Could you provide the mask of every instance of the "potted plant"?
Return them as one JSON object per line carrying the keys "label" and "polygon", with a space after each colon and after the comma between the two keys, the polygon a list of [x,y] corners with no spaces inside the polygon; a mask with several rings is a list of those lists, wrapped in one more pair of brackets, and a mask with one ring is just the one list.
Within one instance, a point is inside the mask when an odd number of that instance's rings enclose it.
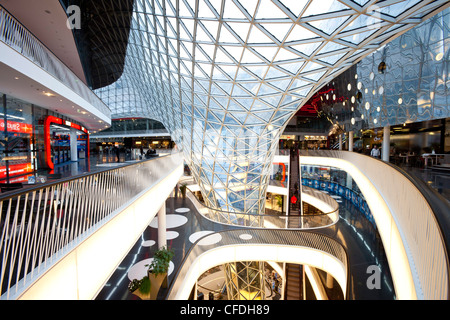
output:
{"label": "potted plant", "polygon": [[181,184],[179,188],[183,198],[184,200],[186,196],[187,185],[184,182],[183,184]]}
{"label": "potted plant", "polygon": [[152,261],[148,266],[148,277],[150,281],[151,285],[150,291],[151,291],[150,295],[152,300],[156,300],[159,290],[161,286],[167,289],[167,278],[170,261],[171,261],[174,255],[174,250],[163,247],[156,251]]}
{"label": "potted plant", "polygon": [[132,293],[136,295],[143,300],[148,300],[150,299],[151,289],[151,284],[150,279],[146,276],[140,280],[134,279],[131,281],[128,287],[128,290]]}

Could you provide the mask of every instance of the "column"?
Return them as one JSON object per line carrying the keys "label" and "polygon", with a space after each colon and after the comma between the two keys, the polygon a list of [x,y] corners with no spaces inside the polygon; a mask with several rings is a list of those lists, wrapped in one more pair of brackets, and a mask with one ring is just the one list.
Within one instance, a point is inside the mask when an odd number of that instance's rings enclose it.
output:
{"label": "column", "polygon": [[339,136],[339,150],[342,151],[343,150],[342,135],[341,133]]}
{"label": "column", "polygon": [[386,162],[389,162],[390,150],[390,126],[388,125],[383,128],[383,138],[381,154],[382,156],[382,160]]}
{"label": "column", "polygon": [[326,281],[326,285],[329,289],[333,288],[333,284],[334,280],[332,276],[328,273],[327,272]]}
{"label": "column", "polygon": [[166,206],[165,201],[164,203],[158,212],[158,248],[167,247],[166,230]]}
{"label": "column", "polygon": [[353,148],[354,140],[353,141],[354,136],[354,132],[352,131],[349,132],[348,147],[348,151],[353,152]]}
{"label": "column", "polygon": [[71,157],[71,161],[78,161],[78,144],[77,137],[78,139],[77,130],[74,128],[70,128],[70,147]]}

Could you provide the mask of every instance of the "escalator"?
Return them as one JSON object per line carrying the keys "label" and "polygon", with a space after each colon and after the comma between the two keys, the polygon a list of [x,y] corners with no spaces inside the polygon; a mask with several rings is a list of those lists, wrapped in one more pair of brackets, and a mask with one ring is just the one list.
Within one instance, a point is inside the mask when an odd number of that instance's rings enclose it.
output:
{"label": "escalator", "polygon": [[[300,215],[301,205],[300,179],[300,174],[298,150],[294,149],[291,149],[290,156],[290,164],[289,162],[290,167],[289,180],[289,206],[288,215],[298,216]],[[290,219],[290,223],[298,220]],[[294,226],[288,226],[291,227],[296,227]]]}
{"label": "escalator", "polygon": [[285,300],[303,300],[303,295],[302,289],[303,287],[302,283],[303,275],[302,277],[303,271],[301,265],[295,264],[287,263],[285,268],[286,268],[285,274],[286,278],[285,293]]}

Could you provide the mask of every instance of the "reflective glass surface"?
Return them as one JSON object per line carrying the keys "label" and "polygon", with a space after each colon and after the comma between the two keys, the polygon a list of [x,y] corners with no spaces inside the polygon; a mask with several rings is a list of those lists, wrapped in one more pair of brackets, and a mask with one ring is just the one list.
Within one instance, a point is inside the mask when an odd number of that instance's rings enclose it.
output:
{"label": "reflective glass surface", "polygon": [[151,117],[163,123],[179,148],[183,149],[185,157],[208,205],[228,211],[240,211],[257,214],[263,212],[270,168],[279,138],[291,116],[322,86],[401,31],[410,29],[427,14],[439,11],[444,3],[440,1],[419,1],[281,0],[277,1],[263,0],[195,0],[136,0],[133,16],[124,72],[121,78],[110,86],[97,90],[98,94],[112,110],[113,118],[138,117]]}

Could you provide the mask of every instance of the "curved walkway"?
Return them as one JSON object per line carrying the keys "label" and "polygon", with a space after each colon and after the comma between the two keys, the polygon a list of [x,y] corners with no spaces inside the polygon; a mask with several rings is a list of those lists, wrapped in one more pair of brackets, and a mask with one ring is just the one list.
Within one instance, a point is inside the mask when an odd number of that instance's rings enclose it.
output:
{"label": "curved walkway", "polygon": [[[349,255],[350,282],[348,295],[348,299],[352,300],[373,299],[394,299],[392,280],[385,258],[383,248],[377,232],[361,213],[349,202],[343,199],[340,205],[340,219],[336,225],[322,230],[320,232],[335,239],[345,247]],[[198,213],[192,203],[188,200],[169,198],[166,203],[167,216],[174,215],[171,219],[174,224],[167,224],[167,233],[168,245],[175,250],[175,256],[169,272],[169,284],[173,279],[174,275],[182,260],[193,244],[199,237],[208,233],[226,230],[240,229],[239,227],[227,226],[214,223],[206,219]],[[143,265],[142,261],[151,259],[156,249],[156,242],[158,237],[156,228],[149,226],[143,234],[141,238],[125,258],[97,296],[97,300],[135,300],[140,299],[127,291],[127,287],[134,273],[138,277]],[[365,283],[371,274],[367,274],[367,267],[377,265],[381,271],[380,289],[369,289]],[[165,299],[168,289],[161,289],[158,299]],[[190,210],[177,210],[184,207]]]}

